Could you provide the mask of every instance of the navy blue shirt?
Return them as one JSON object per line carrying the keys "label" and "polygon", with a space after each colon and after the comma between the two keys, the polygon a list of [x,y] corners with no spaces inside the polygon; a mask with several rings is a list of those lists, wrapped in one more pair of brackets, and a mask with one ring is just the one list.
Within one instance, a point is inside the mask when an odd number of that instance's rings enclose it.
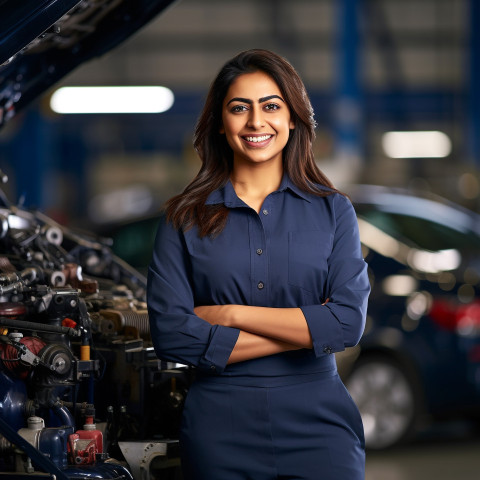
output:
{"label": "navy blue shirt", "polygon": [[[237,196],[231,183],[210,194],[207,204],[224,204],[229,210],[227,225],[216,238],[206,237],[200,238],[195,227],[186,231],[176,230],[161,217],[148,276],[147,298],[152,339],[158,358],[194,366],[213,375],[259,377],[318,373],[332,367],[333,353],[357,344],[364,330],[368,296],[370,289],[366,265],[362,256],[355,211],[347,197],[336,193],[323,197],[301,191],[285,175],[280,188],[267,197],[258,213],[247,205]],[[313,342],[313,348],[286,352],[228,365],[227,361],[237,340],[239,329],[211,324],[193,314],[195,305],[234,304],[271,307],[300,307],[306,319]]]}

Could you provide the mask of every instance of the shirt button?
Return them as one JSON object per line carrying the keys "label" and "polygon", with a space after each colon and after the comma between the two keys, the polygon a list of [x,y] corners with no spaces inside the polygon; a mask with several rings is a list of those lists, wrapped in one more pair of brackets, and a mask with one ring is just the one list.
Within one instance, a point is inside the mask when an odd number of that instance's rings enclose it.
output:
{"label": "shirt button", "polygon": [[257,288],[260,290],[264,288],[264,284],[263,282],[259,282],[257,285]]}
{"label": "shirt button", "polygon": [[213,365],[211,365],[210,368],[213,372],[214,371],[216,370],[216,367]]}
{"label": "shirt button", "polygon": [[269,213],[270,212],[266,209],[263,209],[262,212],[264,215],[268,215]]}
{"label": "shirt button", "polygon": [[332,347],[328,346],[325,346],[323,350],[325,352],[323,353],[332,354],[333,352],[333,351]]}
{"label": "shirt button", "polygon": [[263,251],[261,248],[258,248],[256,251],[256,252],[258,255],[262,255]]}

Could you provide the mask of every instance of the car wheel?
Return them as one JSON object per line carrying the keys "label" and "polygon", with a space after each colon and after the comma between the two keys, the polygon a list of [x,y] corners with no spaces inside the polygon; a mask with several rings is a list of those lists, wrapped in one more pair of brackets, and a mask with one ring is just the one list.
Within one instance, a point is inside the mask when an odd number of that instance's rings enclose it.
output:
{"label": "car wheel", "polygon": [[359,359],[345,383],[360,412],[364,426],[366,448],[380,450],[396,445],[407,438],[412,431],[418,412],[418,402],[415,392],[414,383],[399,363],[385,356],[373,356]]}

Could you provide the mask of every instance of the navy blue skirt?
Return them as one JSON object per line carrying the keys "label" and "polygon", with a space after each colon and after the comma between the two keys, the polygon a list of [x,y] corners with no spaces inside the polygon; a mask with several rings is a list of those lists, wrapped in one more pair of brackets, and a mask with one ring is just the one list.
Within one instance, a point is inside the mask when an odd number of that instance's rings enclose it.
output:
{"label": "navy blue skirt", "polygon": [[263,385],[242,385],[236,378],[212,377],[201,378],[193,383],[188,393],[183,415],[180,441],[184,480],[278,480],[282,479],[323,480],[363,480],[365,476],[365,456],[363,426],[358,410],[336,371],[332,370],[314,374],[272,378]]}

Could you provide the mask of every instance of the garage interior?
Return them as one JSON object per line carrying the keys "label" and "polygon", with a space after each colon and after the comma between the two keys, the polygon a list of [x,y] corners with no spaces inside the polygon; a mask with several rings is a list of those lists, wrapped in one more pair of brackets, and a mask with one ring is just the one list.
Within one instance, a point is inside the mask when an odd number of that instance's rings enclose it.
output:
{"label": "garage interior", "polygon": [[[316,162],[334,184],[347,194],[359,185],[374,185],[434,199],[440,197],[476,214],[480,213],[480,33],[480,2],[473,0],[227,0],[175,0],[140,29],[114,47],[75,67],[11,117],[7,117],[12,91],[2,87],[10,60],[0,65],[0,170],[9,181],[0,186],[11,203],[23,208],[39,210],[63,226],[105,234],[122,224],[157,215],[165,201],[186,186],[201,166],[192,147],[193,130],[211,81],[226,60],[244,49],[267,48],[285,56],[301,75],[309,92],[317,124],[315,145]],[[473,479],[478,476],[478,424],[472,421],[467,424],[454,422],[432,428],[414,442],[383,451],[372,451],[367,454],[366,480]],[[75,86],[162,86],[174,93],[173,106],[163,113],[87,114],[61,114],[53,111],[50,102],[57,89]],[[388,144],[389,133],[435,133],[433,146],[443,145],[443,149],[410,154],[398,153],[399,145]],[[149,480],[181,478],[173,466],[157,452],[165,463],[152,464]],[[114,8],[116,0],[84,0],[84,4],[96,4]],[[111,361],[119,361],[119,351],[109,352]],[[163,384],[155,384],[155,392],[162,395]],[[16,53],[27,58],[28,51]],[[423,136],[422,147],[429,143]],[[6,404],[0,395],[0,407]]]}

